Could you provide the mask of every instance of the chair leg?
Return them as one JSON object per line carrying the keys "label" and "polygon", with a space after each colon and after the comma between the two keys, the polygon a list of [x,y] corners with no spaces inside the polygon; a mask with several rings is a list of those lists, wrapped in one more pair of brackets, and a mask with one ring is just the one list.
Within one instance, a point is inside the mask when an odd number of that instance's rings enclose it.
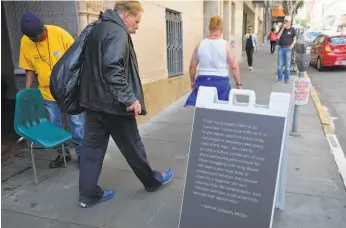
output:
{"label": "chair leg", "polygon": [[32,166],[34,174],[35,184],[38,185],[38,181],[36,167],[35,157],[33,149],[33,144],[34,144],[32,141],[30,148],[31,155],[32,161]]}
{"label": "chair leg", "polygon": [[65,147],[63,143],[62,145],[62,149],[64,162],[64,166],[67,167],[66,158]]}

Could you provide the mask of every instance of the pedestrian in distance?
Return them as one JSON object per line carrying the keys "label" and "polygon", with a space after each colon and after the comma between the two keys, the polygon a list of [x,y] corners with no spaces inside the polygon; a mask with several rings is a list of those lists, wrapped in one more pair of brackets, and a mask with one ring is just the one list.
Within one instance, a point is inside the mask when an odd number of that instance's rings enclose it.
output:
{"label": "pedestrian in distance", "polygon": [[268,36],[268,40],[270,41],[270,50],[271,54],[274,54],[276,47],[277,33],[276,35],[275,28],[272,28],[271,31]]}
{"label": "pedestrian in distance", "polygon": [[257,39],[255,33],[254,35],[254,30],[252,26],[249,26],[248,29],[248,33],[245,34],[243,39],[244,49],[246,53],[247,57],[248,67],[249,70],[253,71],[253,57],[255,49],[257,52],[259,49]]}
{"label": "pedestrian in distance", "polygon": [[292,27],[291,26],[292,19],[289,15],[284,18],[284,23],[277,36],[278,41],[279,39],[278,60],[278,68],[277,73],[278,77],[277,82],[282,82],[283,76],[284,73],[284,82],[289,84],[289,80],[291,68],[292,49],[293,49],[296,42],[296,30]]}

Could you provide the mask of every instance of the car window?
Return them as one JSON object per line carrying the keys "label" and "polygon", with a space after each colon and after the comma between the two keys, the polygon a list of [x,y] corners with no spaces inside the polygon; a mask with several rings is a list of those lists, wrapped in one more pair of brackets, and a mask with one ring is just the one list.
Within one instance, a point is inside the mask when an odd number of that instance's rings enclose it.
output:
{"label": "car window", "polygon": [[320,38],[322,37],[318,37],[316,38],[315,39],[313,42],[314,45],[318,43]]}
{"label": "car window", "polygon": [[325,41],[325,37],[323,36],[321,36],[318,42],[320,44],[321,44]]}
{"label": "car window", "polygon": [[332,44],[346,44],[346,36],[340,36],[338,37],[332,37],[328,39],[328,42]]}

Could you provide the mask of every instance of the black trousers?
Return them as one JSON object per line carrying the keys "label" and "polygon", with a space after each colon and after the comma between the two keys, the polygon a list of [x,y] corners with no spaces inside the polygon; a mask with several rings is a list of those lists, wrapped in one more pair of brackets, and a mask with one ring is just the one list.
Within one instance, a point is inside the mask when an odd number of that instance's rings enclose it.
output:
{"label": "black trousers", "polygon": [[103,161],[107,148],[110,135],[117,145],[121,152],[136,175],[148,191],[153,191],[157,189],[161,186],[161,172],[153,171],[150,166],[147,159],[145,149],[138,131],[136,120],[134,116],[124,116],[114,115],[90,110],[86,110],[86,116],[84,146],[80,159],[80,166],[79,187],[80,195],[79,200],[85,203],[90,203],[98,200],[103,193],[101,189],[97,184],[101,172]]}
{"label": "black trousers", "polygon": [[270,41],[270,45],[272,46],[270,48],[272,55],[275,51],[276,45],[276,41]]}
{"label": "black trousers", "polygon": [[252,67],[253,63],[253,59],[254,49],[253,47],[249,48],[246,48],[246,52],[248,65],[250,67]]}

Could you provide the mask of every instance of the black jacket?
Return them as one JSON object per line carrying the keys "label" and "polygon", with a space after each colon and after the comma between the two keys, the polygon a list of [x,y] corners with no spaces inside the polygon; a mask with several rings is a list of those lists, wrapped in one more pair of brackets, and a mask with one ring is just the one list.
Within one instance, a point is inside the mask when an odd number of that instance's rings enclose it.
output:
{"label": "black jacket", "polygon": [[146,114],[143,91],[139,75],[137,59],[134,49],[131,37],[124,23],[117,13],[109,9],[101,17],[101,21],[89,34],[86,42],[85,49],[83,67],[81,78],[81,82],[80,103],[85,106],[91,109],[117,115],[134,115],[134,113],[127,112],[126,108],[132,104],[138,99],[142,106],[142,115]]}

